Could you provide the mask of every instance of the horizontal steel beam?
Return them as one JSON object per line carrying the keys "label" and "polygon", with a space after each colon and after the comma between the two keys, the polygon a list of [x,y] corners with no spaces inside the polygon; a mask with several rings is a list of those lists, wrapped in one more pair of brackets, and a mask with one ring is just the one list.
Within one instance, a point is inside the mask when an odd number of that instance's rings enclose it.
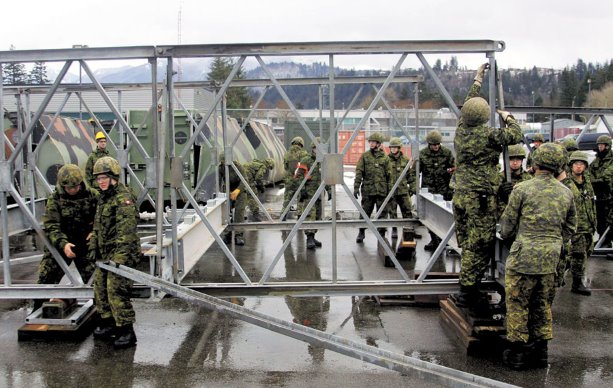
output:
{"label": "horizontal steel beam", "polygon": [[294,56],[327,55],[397,54],[406,53],[476,53],[499,52],[504,50],[506,44],[502,41],[488,40],[418,40],[416,41],[358,41],[274,43],[224,44],[180,45],[156,46],[156,52],[159,57],[195,57],[218,56],[249,56],[254,55],[269,56]]}
{"label": "horizontal steel beam", "polygon": [[524,113],[547,114],[561,115],[562,114],[581,114],[604,115],[613,115],[613,109],[611,108],[578,107],[566,107],[522,106],[506,106],[505,110],[515,113]]}
{"label": "horizontal steel beam", "polygon": [[67,298],[88,299],[94,297],[93,288],[88,286],[80,286],[82,287],[63,285],[27,284],[29,285],[15,285],[7,287],[3,286],[0,286],[0,299],[38,299]]}
{"label": "horizontal steel beam", "polygon": [[[229,224],[228,229],[236,231],[259,230],[291,230],[296,222],[254,222],[252,223]],[[370,221],[377,227],[392,227],[415,226],[421,225],[420,220],[416,219],[378,219]],[[305,221],[299,226],[298,230],[311,229],[332,229],[332,221]],[[367,227],[368,225],[365,220],[359,219],[353,220],[336,220],[336,228],[352,228]]]}
{"label": "horizontal steel beam", "polygon": [[80,48],[53,49],[41,50],[20,50],[0,51],[0,63],[31,62],[41,61],[46,62],[77,60],[110,60],[133,59],[146,58],[155,57],[155,46],[134,46],[132,47],[114,47]]}

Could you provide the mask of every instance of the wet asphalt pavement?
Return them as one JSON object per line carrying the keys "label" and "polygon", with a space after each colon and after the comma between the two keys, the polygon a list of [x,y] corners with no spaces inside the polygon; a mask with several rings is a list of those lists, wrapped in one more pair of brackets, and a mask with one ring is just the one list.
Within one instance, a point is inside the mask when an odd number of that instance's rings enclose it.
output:
{"label": "wet asphalt pavement", "polygon": [[[137,318],[135,329],[139,342],[135,348],[117,351],[104,342],[95,341],[91,335],[80,341],[69,342],[17,341],[17,330],[23,323],[28,311],[26,301],[0,301],[0,387],[188,387],[243,386],[308,387],[437,386],[428,382],[347,357],[172,298],[166,298],[160,302],[138,299],[134,301]],[[232,300],[251,309],[373,346],[497,380],[528,387],[613,387],[613,277],[613,262],[592,256],[588,265],[588,281],[594,291],[591,298],[572,294],[569,286],[560,290],[554,303],[554,339],[550,344],[550,365],[547,369],[516,372],[503,367],[497,353],[470,357],[443,325],[438,307],[380,306],[372,298],[338,297],[293,298],[289,297],[243,298]],[[331,280],[330,230],[316,235],[324,246],[314,251],[306,250],[306,238],[300,232],[272,272],[271,280]],[[363,245],[355,244],[355,229],[338,229],[338,279],[401,279],[395,268],[384,268],[381,260],[376,257],[376,242],[369,231]],[[258,280],[282,244],[281,232],[276,231],[245,232],[246,246],[232,248],[249,277]],[[184,281],[191,282],[241,281],[218,247],[213,246]],[[417,260],[402,262],[408,270],[421,268],[430,255],[421,248],[428,242],[427,230],[418,228],[424,238],[418,241]],[[450,255],[444,260],[439,260],[433,271],[455,272],[459,267],[457,257]],[[34,279],[37,266],[24,264],[12,274],[15,278]]]}

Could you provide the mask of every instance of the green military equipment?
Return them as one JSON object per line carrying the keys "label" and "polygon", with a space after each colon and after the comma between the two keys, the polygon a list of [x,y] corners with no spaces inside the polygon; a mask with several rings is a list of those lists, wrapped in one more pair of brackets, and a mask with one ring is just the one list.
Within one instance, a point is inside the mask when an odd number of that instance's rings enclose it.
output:
{"label": "green military equipment", "polygon": [[490,109],[489,105],[486,100],[481,97],[473,97],[465,102],[461,110],[462,117],[466,125],[471,126],[477,126],[486,123],[489,119],[490,113]]}
{"label": "green military equipment", "polygon": [[303,147],[304,147],[304,141],[302,137],[298,136],[297,136],[292,139],[291,144],[294,145],[294,144],[299,145]]}
{"label": "green military equipment", "polygon": [[575,139],[569,138],[570,139],[565,139],[562,144],[568,152],[571,152],[579,150],[578,145]]}
{"label": "green military equipment", "polygon": [[368,137],[368,141],[375,141],[379,143],[381,143],[383,142],[383,138],[382,134],[378,132],[374,132]]}
{"label": "green military equipment", "polygon": [[275,166],[275,164],[274,159],[270,158],[266,158],[264,161],[264,166],[265,164],[266,168],[270,170],[274,168]]}
{"label": "green military equipment", "polygon": [[580,151],[575,151],[570,155],[569,160],[571,164],[575,162],[576,161],[581,161],[585,163],[587,168],[588,164],[589,166],[588,156],[586,152]]}
{"label": "green military equipment", "polygon": [[533,163],[534,163],[542,167],[550,169],[555,172],[559,171],[565,165],[566,157],[563,149],[560,145],[552,143],[545,143],[535,150],[533,154]]}
{"label": "green military equipment", "polygon": [[102,174],[106,174],[116,179],[120,176],[121,168],[118,161],[111,157],[107,156],[99,159],[95,164],[93,170],[93,175],[96,176]]}
{"label": "green military equipment", "polygon": [[508,152],[509,158],[525,158],[526,156],[526,152],[524,148],[521,144],[515,144],[517,145],[512,145],[508,147]]}
{"label": "green military equipment", "polygon": [[402,142],[399,137],[394,137],[392,138],[391,138],[389,143],[389,147],[402,147]]}
{"label": "green military equipment", "polygon": [[541,134],[539,133],[535,133],[532,139],[533,142],[539,142],[544,143],[544,136]]}
{"label": "green military equipment", "polygon": [[57,180],[59,185],[64,186],[77,186],[81,184],[84,180],[84,176],[82,171],[77,165],[71,164],[65,164],[58,172],[58,176]]}
{"label": "green military equipment", "polygon": [[428,133],[426,137],[426,140],[428,144],[440,144],[442,141],[442,136],[439,131],[433,130]]}
{"label": "green military equipment", "polygon": [[612,142],[611,138],[607,135],[602,135],[598,137],[596,143],[599,144],[605,144],[611,146]]}

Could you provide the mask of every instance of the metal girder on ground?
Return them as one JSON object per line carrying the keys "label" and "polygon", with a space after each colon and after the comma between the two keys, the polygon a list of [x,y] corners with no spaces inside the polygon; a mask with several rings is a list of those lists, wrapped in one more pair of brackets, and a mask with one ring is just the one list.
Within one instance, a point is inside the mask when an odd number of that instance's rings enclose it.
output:
{"label": "metal girder on ground", "polygon": [[98,264],[101,268],[167,293],[191,303],[199,305],[211,310],[221,312],[230,316],[272,331],[318,346],[376,365],[428,381],[455,387],[511,387],[512,385],[428,362],[415,358],[395,353],[310,328],[306,326],[283,320],[216,298],[198,292],[151,276],[124,266],[117,267],[104,264]]}
{"label": "metal girder on ground", "polygon": [[[7,218],[8,220],[8,226],[7,230],[9,237],[32,229],[29,220],[16,203],[8,206]],[[37,199],[34,204],[35,206],[35,211],[34,213],[39,221],[45,209],[45,199]],[[24,203],[28,206],[30,206],[30,200]],[[2,224],[0,224],[0,234],[2,234]]]}

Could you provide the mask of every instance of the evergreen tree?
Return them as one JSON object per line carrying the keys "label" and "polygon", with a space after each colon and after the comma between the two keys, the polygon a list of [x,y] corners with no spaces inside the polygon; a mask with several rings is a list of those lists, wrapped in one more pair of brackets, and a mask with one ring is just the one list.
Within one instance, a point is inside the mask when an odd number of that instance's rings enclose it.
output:
{"label": "evergreen tree", "polygon": [[33,67],[29,75],[28,80],[30,84],[34,84],[41,85],[49,82],[49,79],[47,77],[47,70],[45,62],[39,62],[35,62]]}
{"label": "evergreen tree", "polygon": [[[17,85],[27,84],[27,76],[24,63],[9,63],[4,65],[3,66],[3,80],[4,84]],[[9,50],[15,50],[15,46],[11,45]]]}
{"label": "evergreen tree", "polygon": [[[248,109],[252,103],[252,99],[246,87],[232,87],[227,89],[226,94],[226,105],[228,110],[237,109]],[[208,80],[217,82],[221,84],[226,80],[235,64],[234,60],[228,58],[217,57],[213,61],[209,72],[207,76]],[[244,79],[245,77],[243,68],[241,66],[234,79]],[[248,113],[244,112],[229,112],[234,117],[246,117]]]}

